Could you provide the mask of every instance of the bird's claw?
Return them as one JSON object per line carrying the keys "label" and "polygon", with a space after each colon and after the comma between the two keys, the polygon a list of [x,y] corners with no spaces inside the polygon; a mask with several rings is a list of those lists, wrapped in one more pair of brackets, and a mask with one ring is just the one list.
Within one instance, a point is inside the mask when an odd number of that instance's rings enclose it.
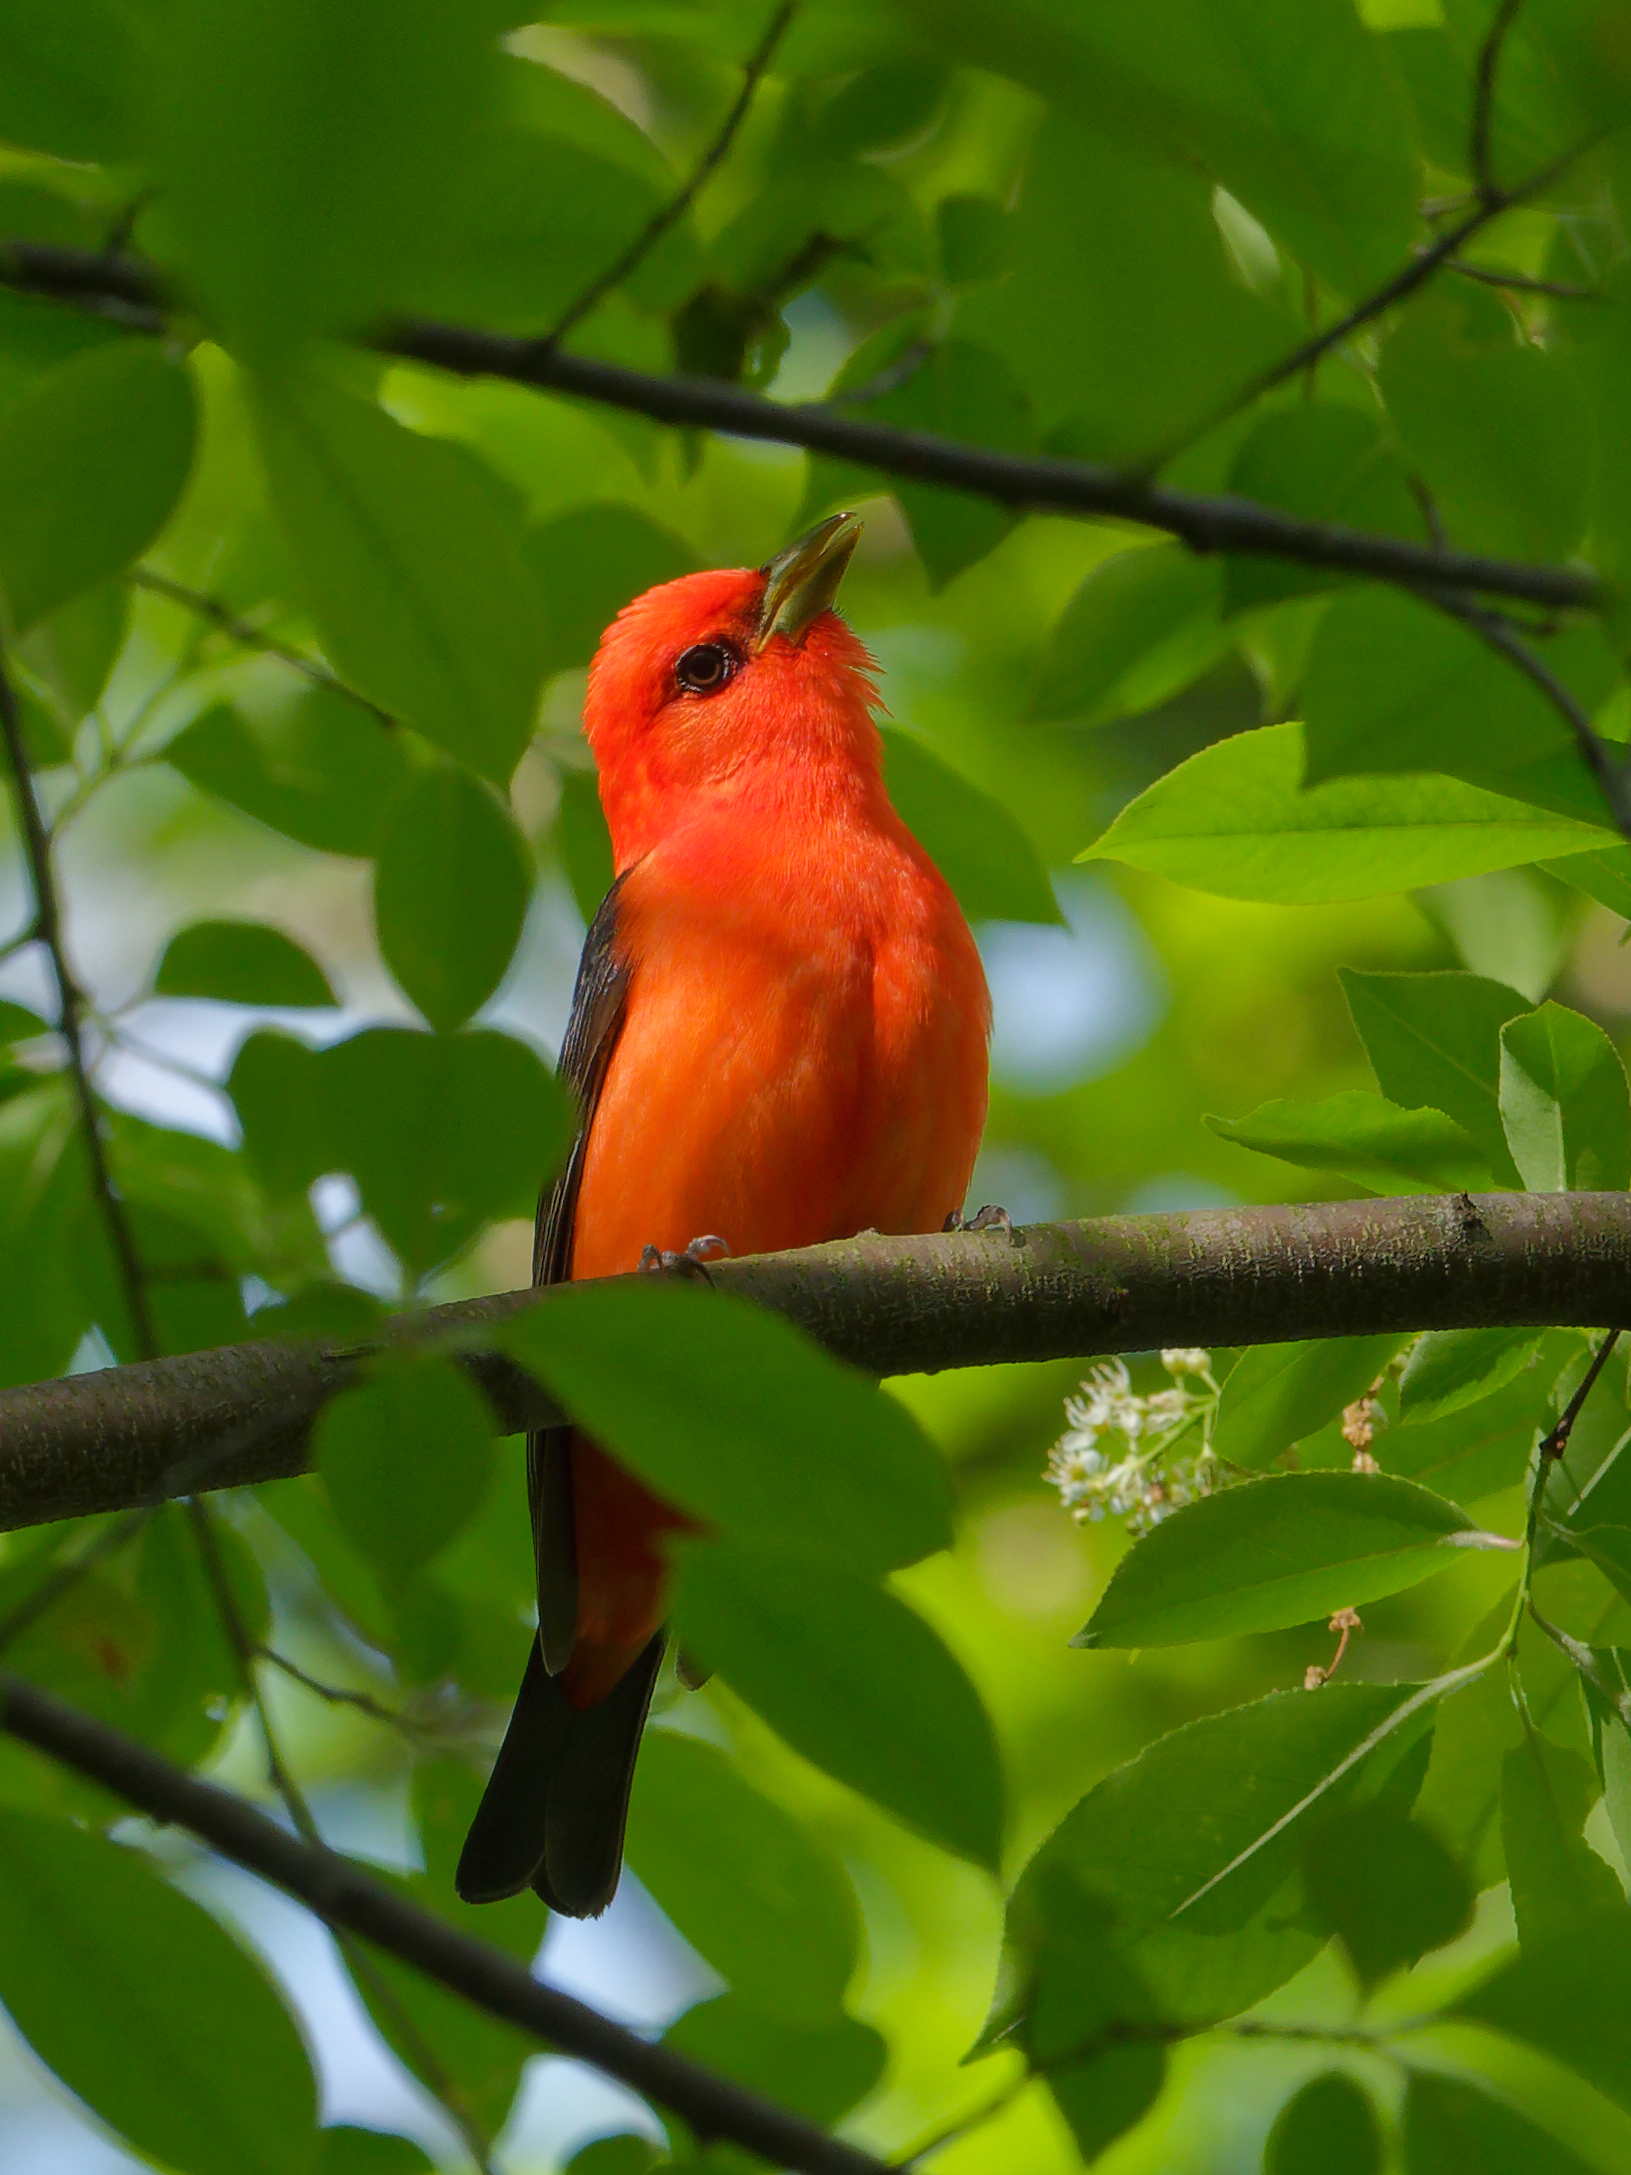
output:
{"label": "bird's claw", "polygon": [[729,1256],[731,1250],[727,1242],[717,1234],[704,1234],[691,1239],[682,1251],[667,1250],[648,1244],[643,1248],[638,1264],[640,1273],[654,1274],[666,1271],[710,1281],[705,1263],[709,1258]]}
{"label": "bird's claw", "polygon": [[1002,1230],[1011,1246],[1019,1244],[1012,1219],[1006,1208],[991,1203],[980,1207],[973,1217],[965,1220],[961,1212],[955,1209],[950,1212],[943,1227],[943,1231],[973,1234],[992,1229]]}

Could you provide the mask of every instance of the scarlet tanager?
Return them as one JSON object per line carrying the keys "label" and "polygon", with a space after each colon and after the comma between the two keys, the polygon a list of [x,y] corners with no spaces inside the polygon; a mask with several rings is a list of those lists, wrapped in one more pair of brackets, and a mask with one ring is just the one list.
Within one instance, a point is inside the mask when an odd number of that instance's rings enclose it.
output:
{"label": "scarlet tanager", "polygon": [[[900,1234],[942,1230],[964,1199],[985,1117],[989,995],[969,928],[948,886],[892,808],[882,779],[873,660],[831,607],[861,524],[839,514],[757,570],[702,571],[650,590],[624,609],[604,636],[590,674],[585,717],[617,874],[586,938],[560,1069],[580,1100],[580,1128],[558,1181],[539,1209],[534,1282],[614,1275],[714,1234],[738,1254],[800,1246],[872,1230]],[[459,1895],[479,1903],[533,1888],[551,1908],[577,1917],[602,1912],[617,1886],[633,1765],[664,1646],[665,1537],[688,1522],[580,1433],[556,1427],[530,1439],[528,1466],[540,1621],[510,1725],[457,1869]]]}

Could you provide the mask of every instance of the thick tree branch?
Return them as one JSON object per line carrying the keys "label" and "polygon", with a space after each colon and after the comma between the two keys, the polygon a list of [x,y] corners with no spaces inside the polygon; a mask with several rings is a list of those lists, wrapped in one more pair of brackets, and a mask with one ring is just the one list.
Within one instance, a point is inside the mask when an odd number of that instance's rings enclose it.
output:
{"label": "thick tree branch", "polygon": [[[550,344],[435,323],[413,322],[387,327],[372,340],[378,351],[461,375],[495,377],[648,416],[659,422],[801,447],[870,467],[882,475],[945,485],[1027,511],[1125,520],[1168,533],[1199,553],[1265,555],[1419,588],[1438,587],[1511,597],[1554,609],[1597,604],[1602,586],[1593,571],[1577,566],[1526,564],[1303,520],[1278,509],[1233,496],[1204,496],[1162,487],[1135,473],[1099,464],[1013,454],[844,415],[824,404],[784,404],[712,379],[656,376],[574,354]],[[123,315],[153,331],[162,329],[169,300],[159,272],[138,262],[15,240],[0,244],[0,284]],[[140,302],[147,318],[130,314]]]}
{"label": "thick tree branch", "polygon": [[216,1851],[299,1899],[334,1929],[362,1938],[555,2050],[574,2055],[676,2114],[704,2139],[729,2139],[777,2166],[812,2175],[881,2175],[882,2163],[760,2096],[610,2021],[575,1998],[534,1980],[522,1965],[387,1890],[346,1858],[299,1840],[245,1802],[179,1768],[133,1739],[15,1677],[0,1677],[0,1727],[56,1761],[91,1779],[158,1823],[186,1828]]}
{"label": "thick tree branch", "polygon": [[[893,1239],[872,1235],[813,1249],[720,1262],[710,1270],[714,1284],[788,1316],[839,1356],[878,1375],[1185,1345],[1236,1345],[1410,1329],[1556,1325],[1631,1326],[1631,1194],[1418,1197],[1207,1211],[1022,1227],[1011,1247],[1001,1232]],[[363,1354],[266,1341],[0,1391],[0,1530],[141,1504],[163,1494],[267,1480],[305,1470],[307,1432],[322,1403],[353,1378]],[[558,1422],[558,1408],[507,1359],[480,1350],[482,1338],[527,1305],[550,1303],[550,1295],[521,1292],[431,1310],[400,1333],[458,1338],[508,1432]]]}

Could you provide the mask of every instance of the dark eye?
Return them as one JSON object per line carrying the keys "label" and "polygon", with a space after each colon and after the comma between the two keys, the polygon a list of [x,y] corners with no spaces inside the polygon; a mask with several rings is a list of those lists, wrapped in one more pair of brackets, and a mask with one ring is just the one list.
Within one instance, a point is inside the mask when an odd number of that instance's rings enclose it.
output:
{"label": "dark eye", "polygon": [[674,669],[680,688],[697,693],[711,693],[720,689],[733,677],[741,661],[734,650],[722,643],[702,643],[691,647],[681,654]]}

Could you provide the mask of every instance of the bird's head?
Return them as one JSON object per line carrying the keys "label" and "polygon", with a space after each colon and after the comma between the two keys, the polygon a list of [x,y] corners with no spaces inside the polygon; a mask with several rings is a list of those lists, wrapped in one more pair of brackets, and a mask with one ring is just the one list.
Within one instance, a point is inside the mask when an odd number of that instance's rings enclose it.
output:
{"label": "bird's head", "polygon": [[763,786],[773,791],[804,771],[836,768],[875,777],[879,761],[873,660],[831,606],[861,531],[859,518],[847,513],[829,517],[760,568],[704,571],[652,588],[625,607],[603,637],[589,677],[584,726],[596,759],[619,870],[631,863],[694,801]]}

